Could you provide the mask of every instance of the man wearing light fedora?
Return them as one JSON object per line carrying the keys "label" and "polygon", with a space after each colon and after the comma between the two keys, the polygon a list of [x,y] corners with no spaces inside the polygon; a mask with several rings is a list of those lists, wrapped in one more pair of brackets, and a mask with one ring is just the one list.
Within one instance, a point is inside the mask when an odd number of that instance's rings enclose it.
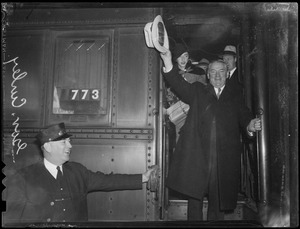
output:
{"label": "man wearing light fedora", "polygon": [[233,90],[238,90],[240,93],[242,90],[242,85],[239,79],[237,67],[237,54],[236,47],[232,45],[227,45],[224,49],[224,50],[221,56],[225,63],[227,64],[228,68],[228,76],[226,84],[228,88],[230,88]]}
{"label": "man wearing light fedora", "polygon": [[87,202],[87,193],[94,191],[134,190],[142,189],[142,183],[147,182],[155,168],[151,168],[146,172],[142,174],[105,174],[101,172],[93,172],[89,170],[81,164],[76,162],[69,162],[71,150],[72,146],[70,140],[71,135],[66,132],[64,122],[51,126],[39,132],[37,136],[43,153],[44,159],[36,163],[22,169],[12,176],[7,184],[6,193],[7,210],[4,216],[4,221],[6,225],[10,223],[71,222],[77,222],[88,221]]}

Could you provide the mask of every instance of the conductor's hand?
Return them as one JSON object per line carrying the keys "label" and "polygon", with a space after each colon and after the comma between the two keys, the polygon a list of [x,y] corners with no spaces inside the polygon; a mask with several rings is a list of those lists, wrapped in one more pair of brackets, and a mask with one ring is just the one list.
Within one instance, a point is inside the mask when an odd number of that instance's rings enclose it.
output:
{"label": "conductor's hand", "polygon": [[168,72],[173,68],[172,59],[172,55],[169,49],[168,49],[164,47],[161,48],[164,49],[160,53],[161,58],[164,64],[165,70],[163,71]]}
{"label": "conductor's hand", "polygon": [[258,118],[254,118],[256,119],[252,119],[249,124],[248,123],[247,129],[249,132],[253,132],[260,131],[262,128],[261,124],[261,120]]}
{"label": "conductor's hand", "polygon": [[144,183],[149,181],[147,180],[149,180],[152,173],[159,172],[159,167],[157,166],[153,166],[148,169],[150,170],[148,170],[144,173],[142,175],[142,182]]}

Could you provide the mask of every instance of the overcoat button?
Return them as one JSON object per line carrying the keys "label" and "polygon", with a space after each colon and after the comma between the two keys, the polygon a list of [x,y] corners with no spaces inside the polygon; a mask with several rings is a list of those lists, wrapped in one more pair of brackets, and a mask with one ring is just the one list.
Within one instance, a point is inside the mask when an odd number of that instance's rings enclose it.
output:
{"label": "overcoat button", "polygon": [[52,220],[49,218],[48,217],[47,222],[50,222]]}
{"label": "overcoat button", "polygon": [[54,202],[50,202],[50,205],[53,206],[54,206]]}

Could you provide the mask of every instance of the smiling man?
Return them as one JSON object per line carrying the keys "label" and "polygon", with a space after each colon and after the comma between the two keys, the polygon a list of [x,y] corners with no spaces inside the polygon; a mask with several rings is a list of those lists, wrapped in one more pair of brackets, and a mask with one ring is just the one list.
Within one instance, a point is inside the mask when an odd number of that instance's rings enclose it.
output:
{"label": "smiling man", "polygon": [[69,161],[72,146],[70,142],[71,135],[66,132],[64,122],[51,126],[41,131],[37,136],[40,143],[44,158],[42,161],[24,168],[19,171],[10,179],[6,189],[7,197],[7,211],[4,215],[5,223],[14,223],[67,222],[88,221],[87,206],[87,193],[94,191],[134,190],[142,189],[142,183],[147,182],[151,174],[156,168],[152,168],[142,174],[105,174],[101,172],[92,172],[79,163]]}
{"label": "smiling man", "polygon": [[166,185],[171,189],[188,196],[188,220],[203,220],[203,197],[208,196],[208,212],[207,216],[208,220],[224,220],[224,214],[229,211],[233,211],[236,207],[238,192],[240,172],[240,163],[242,150],[242,146],[240,142],[240,129],[249,133],[255,132],[261,130],[261,123],[259,119],[253,118],[251,113],[244,103],[242,96],[237,96],[236,92],[227,87],[227,64],[222,60],[211,61],[208,67],[208,74],[209,84],[205,85],[198,83],[189,84],[178,74],[178,70],[173,64],[171,58],[171,52],[167,49],[159,54],[164,62],[163,73],[164,78],[174,91],[179,95],[183,102],[187,103],[190,107],[185,124],[182,128],[178,142],[176,146],[173,158],[170,164]]}

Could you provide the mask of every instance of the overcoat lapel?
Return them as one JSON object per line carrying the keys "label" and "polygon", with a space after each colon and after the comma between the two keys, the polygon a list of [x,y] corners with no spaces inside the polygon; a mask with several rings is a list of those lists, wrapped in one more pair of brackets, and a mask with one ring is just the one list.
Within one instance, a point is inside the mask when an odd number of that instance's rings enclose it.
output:
{"label": "overcoat lapel", "polygon": [[215,97],[217,99],[218,99],[213,86],[210,84],[208,85],[207,86],[208,93]]}

